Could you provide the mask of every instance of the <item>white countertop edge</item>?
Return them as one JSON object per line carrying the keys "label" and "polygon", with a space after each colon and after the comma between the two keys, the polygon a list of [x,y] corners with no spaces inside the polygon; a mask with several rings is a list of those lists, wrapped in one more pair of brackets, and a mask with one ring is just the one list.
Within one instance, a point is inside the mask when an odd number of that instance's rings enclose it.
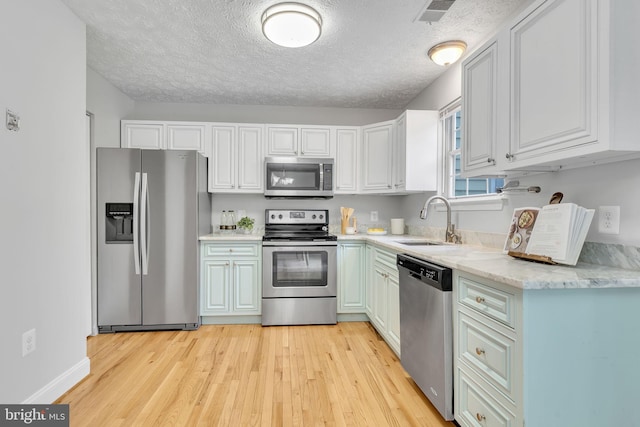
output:
{"label": "white countertop edge", "polygon": [[257,241],[261,242],[263,236],[260,234],[229,234],[211,233],[199,237],[199,241]]}

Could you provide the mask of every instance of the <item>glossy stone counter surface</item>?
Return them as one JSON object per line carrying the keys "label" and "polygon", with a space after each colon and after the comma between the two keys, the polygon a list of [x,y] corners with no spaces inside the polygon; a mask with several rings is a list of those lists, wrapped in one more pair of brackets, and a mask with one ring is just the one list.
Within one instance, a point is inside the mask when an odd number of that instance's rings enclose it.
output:
{"label": "glossy stone counter surface", "polygon": [[235,242],[250,241],[262,241],[262,234],[244,234],[240,233],[228,234],[213,233],[205,235],[199,237],[199,241],[231,241]]}
{"label": "glossy stone counter surface", "polygon": [[406,253],[431,262],[470,273],[522,289],[560,289],[640,287],[640,271],[636,270],[624,269],[580,262],[575,266],[550,265],[514,258],[505,254],[501,250],[479,246],[446,244],[431,246],[411,246],[397,243],[404,240],[428,240],[423,237],[402,235],[402,236],[393,235],[379,236],[364,235],[344,236],[340,235],[338,241],[351,240],[363,240],[397,252]]}

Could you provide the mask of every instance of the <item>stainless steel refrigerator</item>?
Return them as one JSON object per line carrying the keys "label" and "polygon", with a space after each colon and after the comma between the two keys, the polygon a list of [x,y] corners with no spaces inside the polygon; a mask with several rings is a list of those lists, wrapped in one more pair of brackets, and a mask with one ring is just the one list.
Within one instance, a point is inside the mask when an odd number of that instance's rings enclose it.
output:
{"label": "stainless steel refrigerator", "polygon": [[97,310],[99,333],[139,330],[172,329],[197,329],[200,323],[199,310],[199,235],[211,233],[211,202],[207,187],[206,158],[194,151],[176,151],[109,148],[97,148]]}

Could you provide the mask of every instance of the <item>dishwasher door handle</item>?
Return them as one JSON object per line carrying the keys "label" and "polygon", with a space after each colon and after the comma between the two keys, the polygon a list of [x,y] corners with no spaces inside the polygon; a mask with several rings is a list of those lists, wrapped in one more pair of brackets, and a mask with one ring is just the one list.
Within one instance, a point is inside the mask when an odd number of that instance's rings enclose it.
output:
{"label": "dishwasher door handle", "polygon": [[421,281],[422,279],[422,277],[418,274],[414,272],[410,271],[409,270],[409,275],[413,278]]}

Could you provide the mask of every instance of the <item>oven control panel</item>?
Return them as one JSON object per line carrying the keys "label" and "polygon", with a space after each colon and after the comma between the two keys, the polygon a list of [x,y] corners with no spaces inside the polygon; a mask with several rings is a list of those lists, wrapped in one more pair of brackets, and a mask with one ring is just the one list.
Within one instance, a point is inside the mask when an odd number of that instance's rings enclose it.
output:
{"label": "oven control panel", "polygon": [[279,210],[267,209],[265,212],[265,224],[328,224],[328,210]]}

